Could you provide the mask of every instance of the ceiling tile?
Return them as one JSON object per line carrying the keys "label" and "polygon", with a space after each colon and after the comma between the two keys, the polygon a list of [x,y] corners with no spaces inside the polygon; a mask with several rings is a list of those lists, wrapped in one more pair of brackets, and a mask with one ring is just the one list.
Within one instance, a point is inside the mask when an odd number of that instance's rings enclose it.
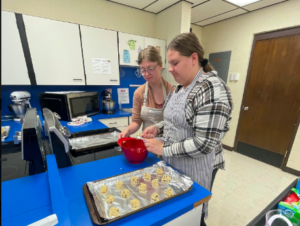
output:
{"label": "ceiling tile", "polygon": [[211,0],[193,8],[192,9],[192,15],[191,22],[194,23],[204,20],[223,13],[236,9],[237,9],[237,7],[221,0]]}
{"label": "ceiling tile", "polygon": [[179,1],[177,0],[159,0],[157,1],[149,6],[150,7],[145,8],[144,10],[155,13],[157,13],[170,6]]}
{"label": "ceiling tile", "polygon": [[247,11],[242,9],[236,9],[234,10],[223,14],[206,20],[196,23],[198,25],[203,26],[217,22],[223,20],[239,15],[246,13],[247,13]]}
{"label": "ceiling tile", "polygon": [[110,0],[110,2],[120,3],[121,4],[137,8],[142,9],[149,5],[150,4],[156,1],[154,0]]}
{"label": "ceiling tile", "polygon": [[209,1],[210,0],[186,0],[189,2],[193,3],[192,7],[196,5],[200,4],[204,2]]}
{"label": "ceiling tile", "polygon": [[243,7],[243,8],[251,11],[255,10],[268,6],[281,2],[285,2],[285,0],[264,0],[251,4],[248,5]]}

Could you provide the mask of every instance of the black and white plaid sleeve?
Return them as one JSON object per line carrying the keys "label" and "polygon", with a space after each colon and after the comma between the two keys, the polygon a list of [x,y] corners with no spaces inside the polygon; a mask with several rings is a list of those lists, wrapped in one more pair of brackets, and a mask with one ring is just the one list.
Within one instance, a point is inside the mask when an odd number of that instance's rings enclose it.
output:
{"label": "black and white plaid sleeve", "polygon": [[189,157],[196,158],[211,152],[215,148],[221,145],[221,140],[229,129],[229,123],[231,119],[232,105],[231,95],[228,87],[221,82],[218,78],[213,78],[205,80],[201,84],[201,88],[197,92],[191,104],[187,104],[186,115],[187,121],[191,121],[194,132],[194,136],[191,137],[163,148],[163,156],[182,157]]}

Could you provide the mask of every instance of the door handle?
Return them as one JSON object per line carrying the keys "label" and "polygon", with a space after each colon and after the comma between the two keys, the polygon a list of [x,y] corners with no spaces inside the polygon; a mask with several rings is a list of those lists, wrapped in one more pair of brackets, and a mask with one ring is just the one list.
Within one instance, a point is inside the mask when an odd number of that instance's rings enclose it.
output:
{"label": "door handle", "polygon": [[245,109],[243,110],[248,110],[250,108],[247,106],[243,108]]}

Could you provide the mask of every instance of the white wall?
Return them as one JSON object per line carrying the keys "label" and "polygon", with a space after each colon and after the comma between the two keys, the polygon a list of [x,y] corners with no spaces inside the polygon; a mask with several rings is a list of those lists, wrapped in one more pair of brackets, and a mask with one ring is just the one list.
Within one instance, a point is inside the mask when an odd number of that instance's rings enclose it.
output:
{"label": "white wall", "polygon": [[[192,24],[191,23],[192,32],[195,33],[195,34],[198,38],[201,43],[202,39],[203,28],[199,26]],[[204,47],[205,49],[205,46]]]}
{"label": "white wall", "polygon": [[25,0],[2,0],[1,2],[3,11],[7,11],[30,15],[45,18],[74,23],[91,26],[113,30],[145,36],[151,37],[155,37],[155,21],[156,15],[151,13],[146,12],[114,3],[104,0]]}
{"label": "white wall", "polygon": [[[224,144],[233,147],[239,118],[240,110],[244,89],[251,50],[254,34],[300,25],[300,0],[290,0],[290,1],[253,12],[234,18],[208,26],[203,28],[202,41],[205,47],[206,55],[207,56],[211,53],[223,51],[232,51],[229,73],[232,72],[240,72],[240,80],[237,82],[227,82],[232,92],[233,97],[234,107],[230,129],[223,141]],[[299,144],[300,135],[299,131],[287,166],[300,171],[300,164],[299,160],[300,152],[300,146]],[[298,164],[291,159],[295,158],[296,156],[298,160]]]}
{"label": "white wall", "polygon": [[[184,2],[180,2],[158,14],[156,18],[156,31],[155,33],[157,38],[163,39],[167,41],[167,46],[179,33],[189,32],[191,24],[190,25],[191,15],[191,7],[190,3]],[[177,84],[173,77],[171,73],[168,72],[169,65],[167,61],[166,68],[162,72],[162,76],[169,82],[173,84]]]}

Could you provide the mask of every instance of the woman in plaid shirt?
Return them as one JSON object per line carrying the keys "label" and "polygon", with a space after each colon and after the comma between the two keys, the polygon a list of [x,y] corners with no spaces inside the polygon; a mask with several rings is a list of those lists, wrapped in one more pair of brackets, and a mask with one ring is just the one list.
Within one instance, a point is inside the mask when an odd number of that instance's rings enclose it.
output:
{"label": "woman in plaid shirt", "polygon": [[[179,84],[174,92],[169,94],[165,102],[164,109],[164,121],[152,126],[146,128],[141,135],[145,138],[152,138],[162,132],[165,140],[162,142],[156,139],[145,139],[145,143],[147,150],[158,155],[162,155],[164,160],[170,165],[184,174],[191,177],[193,180],[208,190],[211,190],[213,181],[218,169],[223,169],[225,165],[221,140],[229,129],[229,124],[233,107],[231,93],[226,83],[217,76],[217,73],[204,57],[204,52],[203,48],[195,34],[191,32],[181,34],[174,38],[168,47],[168,61],[170,65],[169,72],[171,72],[175,80]],[[201,219],[201,225],[206,225],[203,218],[208,216],[208,203],[204,203],[203,212]]]}

